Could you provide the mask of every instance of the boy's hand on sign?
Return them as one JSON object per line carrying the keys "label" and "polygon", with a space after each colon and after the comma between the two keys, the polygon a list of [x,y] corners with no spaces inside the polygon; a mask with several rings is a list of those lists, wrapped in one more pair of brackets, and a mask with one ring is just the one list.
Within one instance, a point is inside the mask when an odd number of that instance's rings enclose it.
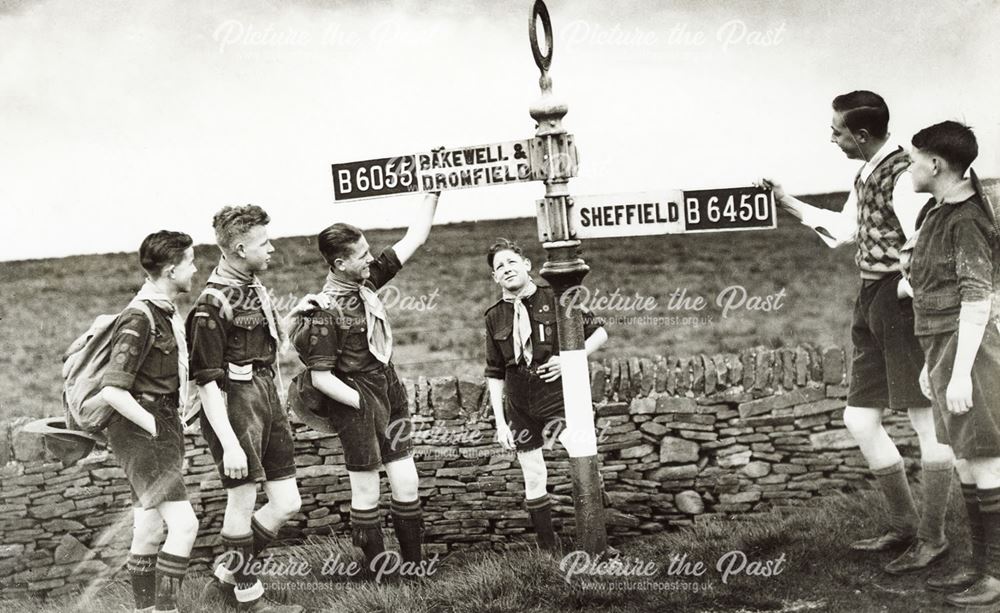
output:
{"label": "boy's hand on sign", "polygon": [[507,424],[500,423],[497,427],[497,440],[504,449],[509,450],[513,450],[515,447],[513,433]]}
{"label": "boy's hand on sign", "polygon": [[224,449],[223,458],[224,471],[227,477],[234,479],[240,479],[246,477],[248,473],[246,455],[240,446],[233,447]]}
{"label": "boy's hand on sign", "polygon": [[768,189],[772,191],[776,203],[783,206],[782,201],[786,195],[786,194],[781,184],[769,178],[762,177],[758,181],[754,183],[755,186],[764,189]]}
{"label": "boy's hand on sign", "polygon": [[970,375],[961,376],[959,375],[953,375],[946,390],[947,407],[950,412],[957,415],[965,413],[973,407],[972,398],[972,383]]}
{"label": "boy's hand on sign", "polygon": [[545,363],[538,367],[538,374],[543,381],[550,382],[557,380],[561,374],[561,369],[559,356],[553,356]]}
{"label": "boy's hand on sign", "polygon": [[927,364],[925,362],[919,377],[919,383],[922,394],[931,401],[932,399],[932,393],[929,378],[929,373]]}

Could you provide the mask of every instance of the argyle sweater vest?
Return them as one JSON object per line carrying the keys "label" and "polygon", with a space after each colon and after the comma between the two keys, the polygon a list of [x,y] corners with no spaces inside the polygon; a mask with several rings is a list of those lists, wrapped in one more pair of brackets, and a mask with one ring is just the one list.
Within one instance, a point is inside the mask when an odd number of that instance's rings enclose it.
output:
{"label": "argyle sweater vest", "polygon": [[856,175],[854,185],[858,203],[858,229],[856,238],[857,250],[855,260],[863,278],[875,279],[900,270],[900,251],[906,240],[899,221],[893,210],[892,195],[898,177],[909,167],[911,160],[903,150],[899,149],[886,157],[871,174],[866,181],[861,181],[861,171]]}

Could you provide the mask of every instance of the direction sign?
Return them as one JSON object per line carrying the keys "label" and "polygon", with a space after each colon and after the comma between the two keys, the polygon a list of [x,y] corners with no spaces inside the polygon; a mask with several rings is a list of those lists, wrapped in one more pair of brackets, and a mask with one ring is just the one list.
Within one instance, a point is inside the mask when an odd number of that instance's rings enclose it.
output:
{"label": "direction sign", "polygon": [[340,201],[387,196],[406,193],[459,189],[533,180],[530,155],[531,140],[521,140],[486,145],[430,151],[390,158],[381,158],[332,165],[335,200]]}
{"label": "direction sign", "polygon": [[[568,225],[574,237],[580,239],[765,229],[776,228],[775,203],[771,191],[753,187],[740,187],[727,189],[652,192],[583,196],[574,197],[568,212]],[[549,240],[548,216],[544,214],[544,201],[539,200],[539,237],[543,242]]]}

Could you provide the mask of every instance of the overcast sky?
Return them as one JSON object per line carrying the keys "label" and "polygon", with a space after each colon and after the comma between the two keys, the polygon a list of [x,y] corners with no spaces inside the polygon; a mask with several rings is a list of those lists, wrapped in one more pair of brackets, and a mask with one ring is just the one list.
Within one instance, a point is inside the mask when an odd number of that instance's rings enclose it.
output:
{"label": "overcast sky", "polygon": [[[258,203],[270,211],[274,236],[312,234],[338,220],[375,228],[404,225],[415,195],[335,205],[329,164],[422,151],[434,147],[484,144],[530,137],[535,129],[527,109],[539,94],[526,33],[531,1],[436,0],[432,2],[266,1],[0,0],[0,260],[135,250],[144,235],[162,228],[185,230],[199,242],[211,242],[210,216],[224,204]],[[792,1],[550,1],[555,31],[554,90],[570,106],[565,125],[576,137],[583,165],[570,193],[589,194],[745,185],[761,173],[772,174],[797,194],[847,189],[856,167],[829,142],[830,98],[852,89],[874,89],[886,98],[892,111],[891,132],[905,144],[918,128],[946,119],[961,119],[974,127],[980,139],[980,174],[1000,175],[999,2],[854,0]],[[437,218],[441,222],[530,215],[544,187],[537,183],[445,192]]]}

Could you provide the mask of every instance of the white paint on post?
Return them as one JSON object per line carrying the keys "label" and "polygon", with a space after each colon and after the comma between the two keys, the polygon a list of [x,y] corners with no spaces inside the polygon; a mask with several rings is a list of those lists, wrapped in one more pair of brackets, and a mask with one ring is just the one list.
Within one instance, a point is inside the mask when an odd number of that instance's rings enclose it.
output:
{"label": "white paint on post", "polygon": [[566,418],[566,427],[558,438],[566,449],[570,457],[588,457],[597,455],[597,441],[586,350],[578,350],[560,351],[561,376]]}

